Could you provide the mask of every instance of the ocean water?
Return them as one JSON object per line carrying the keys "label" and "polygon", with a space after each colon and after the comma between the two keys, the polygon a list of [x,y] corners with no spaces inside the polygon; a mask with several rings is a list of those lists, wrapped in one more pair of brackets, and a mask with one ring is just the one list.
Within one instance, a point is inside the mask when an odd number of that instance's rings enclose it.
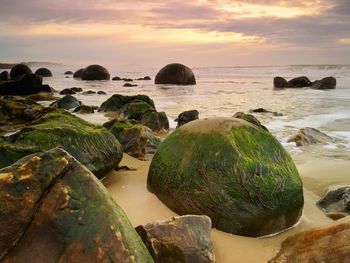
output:
{"label": "ocean water", "polygon": [[[159,69],[150,68],[122,71],[112,68],[108,68],[112,76],[135,78],[150,76],[153,81],[133,81],[138,87],[123,87],[125,81],[84,81],[70,77],[68,79],[63,73],[67,70],[75,71],[77,67],[65,66],[56,66],[50,69],[54,72],[54,78],[45,78],[44,83],[49,84],[55,89],[59,91],[65,88],[80,87],[85,90],[105,91],[108,95],[85,95],[79,94],[75,96],[85,104],[99,106],[113,94],[122,94],[126,95],[145,94],[151,97],[154,101],[158,111],[165,111],[173,128],[177,125],[174,120],[182,111],[196,109],[200,112],[200,118],[223,116],[229,117],[238,111],[248,112],[249,110],[261,107],[282,114],[282,117],[267,113],[258,113],[254,114],[278,139],[297,160],[298,154],[307,152],[317,157],[350,160],[350,65],[299,65],[297,66],[242,67],[205,67],[192,69],[197,79],[197,85],[189,86],[155,85],[153,79]],[[300,76],[308,76],[312,81],[333,75],[337,80],[337,88],[333,90],[293,89],[273,90],[273,79],[276,75],[289,79]],[[335,142],[322,146],[295,147],[294,143],[287,143],[288,137],[301,127],[313,127],[335,138]],[[101,113],[96,113],[92,115],[81,115],[79,116],[97,124],[101,124],[107,121],[108,117]]]}

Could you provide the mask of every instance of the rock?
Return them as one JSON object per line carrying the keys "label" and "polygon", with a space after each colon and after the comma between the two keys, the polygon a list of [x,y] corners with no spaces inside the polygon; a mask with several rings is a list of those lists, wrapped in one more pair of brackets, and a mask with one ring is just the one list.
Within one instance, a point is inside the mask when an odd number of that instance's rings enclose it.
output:
{"label": "rock", "polygon": [[41,92],[28,96],[28,100],[29,99],[36,101],[51,101],[61,99],[58,97],[54,96],[52,92]]}
{"label": "rock", "polygon": [[91,65],[86,68],[83,71],[81,76],[82,80],[108,80],[110,79],[110,75],[106,68],[102,67],[104,66],[96,65]]}
{"label": "rock", "polygon": [[211,118],[193,121],[177,129],[164,140],[155,155],[150,166],[147,182],[148,189],[172,210],[181,215],[190,214],[197,214],[208,215],[212,220],[213,226],[220,230],[235,234],[254,237],[268,235],[282,231],[294,225],[300,218],[303,206],[303,196],[302,183],[293,160],[279,142],[268,132],[246,121],[235,118]]}
{"label": "rock", "polygon": [[78,107],[81,105],[81,102],[77,100],[74,96],[70,95],[65,95],[64,97],[52,103],[50,106],[57,108],[62,108],[67,110]]}
{"label": "rock", "polygon": [[116,76],[111,79],[114,81],[118,81],[122,80],[120,77]]}
{"label": "rock", "polygon": [[250,114],[246,114],[242,112],[237,112],[232,116],[235,118],[242,119],[263,129],[267,131],[269,130],[263,125],[261,123],[257,118]]}
{"label": "rock", "polygon": [[149,128],[136,122],[137,121],[122,119],[124,120],[113,120],[106,123],[103,126],[110,130],[112,134],[116,137],[123,147],[123,151],[128,154],[134,157],[143,159],[146,154],[154,154],[157,148],[161,142],[159,137],[155,136]]}
{"label": "rock", "polygon": [[123,106],[120,111],[121,115],[128,119],[141,120],[142,116],[147,112],[151,111],[155,111],[155,108],[146,102],[142,100],[134,99],[136,100],[133,100]]}
{"label": "rock", "polygon": [[14,66],[11,69],[10,73],[10,77],[11,79],[15,79],[24,75],[33,74],[32,70],[26,65],[24,64],[18,64]]}
{"label": "rock", "polygon": [[45,68],[40,68],[36,70],[35,73],[35,74],[40,76],[43,77],[51,77],[53,76],[51,71],[49,69]]}
{"label": "rock", "polygon": [[337,189],[327,192],[326,195],[321,198],[317,203],[317,205],[321,208],[327,213],[340,213],[338,212],[350,214],[350,186],[345,186],[347,187],[341,187]]}
{"label": "rock", "polygon": [[80,69],[75,72],[74,71],[73,78],[82,78],[82,74],[84,70],[84,68],[82,68]]}
{"label": "rock", "polygon": [[103,91],[98,91],[97,94],[100,95],[107,95],[107,93]]}
{"label": "rock", "polygon": [[289,86],[289,82],[288,84],[287,80],[282,77],[276,76],[278,77],[275,77],[273,81],[274,85],[274,88],[288,88]]}
{"label": "rock", "polygon": [[85,91],[81,94],[86,95],[91,95],[96,94],[96,91],[88,90],[89,91]]}
{"label": "rock", "polygon": [[151,77],[150,76],[146,76],[142,79],[145,80],[151,80]]}
{"label": "rock", "polygon": [[23,75],[22,77],[18,77],[16,80],[12,80],[4,82],[0,82],[0,95],[15,95],[22,96],[29,95],[41,92],[52,92],[54,91],[50,86],[46,85],[42,85],[42,77],[38,76],[34,74],[30,74],[28,75]]}
{"label": "rock", "polygon": [[78,93],[78,92],[82,92],[84,90],[82,88],[78,87],[73,87],[69,89],[72,91]]}
{"label": "rock", "polygon": [[210,218],[206,216],[188,215],[185,216],[175,217],[170,220],[160,222],[156,222],[137,227],[136,230],[139,234],[146,245],[155,262],[156,263],[170,262],[179,263],[190,263],[197,262],[206,263],[211,263],[215,262],[215,258],[213,250],[213,246],[210,238],[211,226],[211,222]]}
{"label": "rock", "polygon": [[82,106],[79,106],[73,110],[74,113],[87,114],[95,113],[94,112],[95,108],[92,106],[80,105]]}
{"label": "rock", "polygon": [[128,82],[133,82],[133,79],[129,78],[122,78],[123,81]]}
{"label": "rock", "polygon": [[9,80],[10,77],[8,71],[4,71],[0,73],[0,80]]}
{"label": "rock", "polygon": [[59,92],[60,95],[72,95],[77,93],[72,89],[66,88]]}
{"label": "rock", "polygon": [[54,149],[43,153],[37,153],[26,157],[20,160],[13,165],[0,170],[0,185],[1,211],[0,224],[6,225],[6,229],[0,233],[0,261],[5,262],[25,262],[29,263],[40,262],[153,262],[152,258],[138,235],[131,225],[122,209],[118,206],[105,188],[89,171],[66,152],[60,149]]}
{"label": "rock", "polygon": [[306,76],[302,76],[300,77],[294,78],[289,81],[288,80],[289,87],[294,88],[310,87],[312,84],[312,83]]}
{"label": "rock", "polygon": [[174,64],[169,64],[161,69],[157,74],[155,78],[155,84],[165,84],[184,85],[194,85],[196,84],[196,80],[194,75],[191,69],[184,65],[176,63],[172,63]]}
{"label": "rock", "polygon": [[169,128],[169,122],[165,112],[147,111],[142,116],[140,123],[150,128],[151,130],[156,131],[168,130]]}
{"label": "rock", "polygon": [[115,168],[122,158],[122,149],[120,144],[115,137],[105,128],[91,124],[61,109],[56,109],[46,114],[31,125],[24,128],[18,132],[5,138],[0,144],[0,156],[7,156],[0,159],[0,168],[11,164],[24,156],[24,152],[27,154],[51,149],[57,147],[63,148],[84,165],[98,177],[100,178]]}
{"label": "rock", "polygon": [[132,96],[125,96],[120,94],[116,94],[114,95],[104,102],[102,104],[99,109],[100,112],[108,112],[115,111],[120,112],[123,106],[134,100],[140,100],[145,102],[152,106],[155,110],[155,106],[153,100],[146,95],[142,95],[140,94]]}
{"label": "rock", "polygon": [[124,87],[135,87],[138,85],[136,84],[125,83],[123,86]]}
{"label": "rock", "polygon": [[320,80],[316,80],[312,85],[311,88],[314,89],[335,89],[336,87],[336,79],[333,77],[327,77]]}
{"label": "rock", "polygon": [[63,74],[66,75],[73,75],[73,72],[71,71],[67,71]]}
{"label": "rock", "polygon": [[256,113],[270,113],[274,115],[275,116],[283,116],[283,114],[281,113],[270,111],[263,108],[255,108],[257,109],[253,109],[249,110],[249,112]]}
{"label": "rock", "polygon": [[324,144],[327,142],[332,140],[332,138],[318,130],[314,128],[307,127],[299,129],[294,135],[293,135],[289,138],[287,142],[295,142],[297,147],[313,144]]}
{"label": "rock", "polygon": [[198,119],[199,115],[199,112],[196,110],[190,110],[188,111],[182,112],[182,113],[178,115],[178,116],[175,120],[177,123],[178,121],[177,128],[191,121]]}
{"label": "rock", "polygon": [[275,257],[268,262],[270,263],[312,263],[316,262],[335,263],[350,262],[350,221],[343,219],[339,223],[303,232],[287,238],[282,244],[281,249]]}

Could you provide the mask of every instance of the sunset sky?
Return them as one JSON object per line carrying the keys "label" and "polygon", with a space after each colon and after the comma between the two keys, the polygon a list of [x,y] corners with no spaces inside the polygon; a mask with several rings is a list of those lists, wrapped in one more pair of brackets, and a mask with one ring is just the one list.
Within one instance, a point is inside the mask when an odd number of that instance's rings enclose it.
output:
{"label": "sunset sky", "polygon": [[65,63],[84,64],[98,63],[109,65],[143,65],[158,66],[171,62],[180,62],[193,66],[283,65],[290,64],[307,64],[350,63],[350,0],[324,0],[292,1],[254,0],[229,1],[223,0],[166,1],[156,0],[147,1],[127,0],[77,0],[73,1],[63,0],[58,1],[44,0],[0,0],[0,62],[35,61],[52,61]]}

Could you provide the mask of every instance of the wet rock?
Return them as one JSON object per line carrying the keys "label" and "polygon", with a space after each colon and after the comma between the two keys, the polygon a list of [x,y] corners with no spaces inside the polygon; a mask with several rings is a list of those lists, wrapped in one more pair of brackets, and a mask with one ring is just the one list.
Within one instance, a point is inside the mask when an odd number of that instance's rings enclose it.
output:
{"label": "wet rock", "polygon": [[80,105],[82,106],[77,106],[79,107],[75,108],[73,112],[75,113],[86,114],[90,114],[94,113],[95,108],[94,106]]}
{"label": "wet rock", "polygon": [[10,77],[8,71],[4,71],[0,73],[0,80],[9,80]]}
{"label": "wet rock", "polygon": [[249,110],[249,112],[256,113],[270,113],[274,115],[275,116],[283,116],[283,114],[281,113],[270,111],[263,108],[255,108],[257,109],[253,109]]}
{"label": "wet rock", "polygon": [[[326,195],[321,198],[317,203],[318,206],[324,210],[327,214],[330,213],[345,213],[350,214],[350,186],[345,186],[347,187],[341,187],[337,189],[327,192]],[[339,218],[339,214],[337,217]]]}
{"label": "wet rock", "polygon": [[69,89],[72,91],[78,93],[78,92],[82,92],[84,90],[82,88],[78,87],[73,87]]}
{"label": "wet rock", "polygon": [[127,96],[119,94],[114,95],[104,102],[102,104],[100,107],[99,111],[102,112],[106,112],[115,111],[120,112],[123,106],[134,100],[140,100],[145,102],[152,106],[155,110],[155,106],[153,100],[146,95],[142,95],[140,94],[132,96]]}
{"label": "wet rock", "polygon": [[98,65],[90,65],[84,69],[81,76],[82,80],[108,80],[110,79],[110,75],[107,69],[102,66]]}
{"label": "wet rock", "polygon": [[86,95],[91,95],[96,94],[96,91],[88,90],[89,91],[85,91],[81,94]]}
{"label": "wet rock", "polygon": [[103,91],[98,91],[97,94],[100,95],[106,95],[107,93]]}
{"label": "wet rock", "polygon": [[293,226],[300,218],[303,206],[303,198],[302,183],[293,160],[279,142],[268,132],[246,121],[235,118],[214,118],[193,121],[177,129],[164,140],[155,155],[150,166],[147,182],[148,189],[172,210],[181,215],[190,214],[200,214],[209,216],[212,220],[213,226],[223,231],[240,235],[256,237],[279,232]]}
{"label": "wet rock", "polygon": [[288,80],[289,87],[294,88],[310,87],[312,84],[312,83],[306,76],[302,76],[300,77],[294,78],[289,81]]}
{"label": "wet rock", "polygon": [[141,120],[142,116],[147,112],[151,111],[155,111],[155,108],[146,102],[142,100],[134,99],[136,100],[133,100],[123,106],[120,111],[122,116],[126,117],[125,118],[137,120]]}
{"label": "wet rock", "polygon": [[37,75],[43,77],[52,77],[53,75],[51,71],[49,69],[45,68],[40,68],[36,70],[35,73]]}
{"label": "wet rock", "polygon": [[133,82],[133,79],[129,78],[122,78],[123,81],[128,82]]}
{"label": "wet rock", "polygon": [[24,156],[24,153],[28,154],[51,149],[57,147],[63,148],[84,165],[98,177],[101,178],[107,173],[115,168],[122,158],[122,149],[120,144],[113,134],[103,127],[93,125],[69,113],[62,109],[56,109],[36,120],[33,124],[22,129],[18,132],[10,136],[3,138],[2,143],[0,140],[0,156],[6,156],[6,159],[0,158],[0,167],[4,167],[13,163]]}
{"label": "wet rock", "polygon": [[303,232],[287,238],[282,244],[281,249],[275,257],[268,262],[271,263],[311,263],[318,262],[335,263],[350,262],[350,245],[349,241],[350,237],[350,219],[344,219],[335,224]]}
{"label": "wet rock", "polygon": [[275,77],[273,81],[274,84],[274,88],[288,88],[289,86],[288,82],[287,81],[287,80],[282,77],[277,76],[278,77]]}
{"label": "wet rock", "polygon": [[136,84],[125,83],[123,86],[124,87],[135,87],[138,85]]}
{"label": "wet rock", "polygon": [[295,142],[297,147],[313,144],[324,144],[330,141],[332,141],[332,138],[318,130],[314,128],[307,127],[299,129],[294,135],[292,135],[288,140],[288,142]]}
{"label": "wet rock", "polygon": [[118,81],[122,80],[120,77],[116,76],[111,79],[114,81]]}
{"label": "wet rock", "polygon": [[67,71],[63,74],[66,75],[73,75],[73,72],[71,71]]}
{"label": "wet rock", "polygon": [[68,88],[66,88],[59,92],[60,95],[72,95],[77,93],[72,89]]}
{"label": "wet rock", "polygon": [[0,170],[0,184],[1,212],[0,223],[6,226],[6,230],[0,232],[0,259],[4,262],[25,262],[29,263],[46,262],[153,262],[145,246],[120,207],[116,204],[102,184],[83,166],[66,152],[60,149],[55,149],[42,153],[37,153],[26,157],[20,160],[13,165]]}
{"label": "wet rock", "polygon": [[39,92],[39,93],[28,96],[27,98],[35,101],[51,101],[60,99],[59,97],[55,96],[54,96],[52,92]]}
{"label": "wet rock", "polygon": [[11,79],[15,79],[24,75],[33,74],[32,70],[26,65],[24,64],[18,64],[14,66],[11,69],[10,73],[10,77]]}
{"label": "wet rock", "polygon": [[236,118],[242,119],[255,125],[267,131],[269,130],[263,125],[261,123],[257,118],[250,114],[246,114],[242,112],[238,112],[234,114],[233,117]]}
{"label": "wet rock", "polygon": [[176,63],[172,63],[174,64],[169,64],[161,69],[157,74],[155,78],[155,84],[165,84],[184,85],[194,85],[196,84],[196,80],[194,75],[191,69],[184,65]]}
{"label": "wet rock", "polygon": [[151,130],[156,131],[161,131],[168,130],[169,128],[169,122],[165,112],[147,111],[142,116],[140,123],[150,128]]}
{"label": "wet rock", "polygon": [[135,80],[151,80],[151,77],[147,76],[146,76],[142,78],[138,78]]}
{"label": "wet rock", "polygon": [[177,123],[177,128],[191,121],[198,119],[199,115],[199,112],[196,110],[191,110],[183,112],[182,113],[178,115],[178,116],[175,120],[178,124]]}
{"label": "wet rock", "polygon": [[138,232],[153,258],[156,263],[161,263],[165,262],[170,263],[190,263],[197,262],[206,263],[211,263],[215,262],[215,258],[212,243],[210,238],[211,224],[210,218],[206,216],[189,215],[185,216],[175,217],[170,220],[160,222],[156,222],[137,227],[136,230]]}
{"label": "wet rock", "polygon": [[333,77],[327,77],[320,80],[316,80],[312,85],[311,88],[314,89],[335,89],[336,87],[336,79]]}
{"label": "wet rock", "polygon": [[75,72],[74,71],[73,78],[82,78],[82,74],[84,70],[84,68],[82,68],[80,69]]}
{"label": "wet rock", "polygon": [[59,99],[51,104],[50,106],[58,108],[62,108],[67,110],[75,108],[80,106],[81,104],[81,102],[77,100],[74,96],[70,95],[65,95],[63,98]]}

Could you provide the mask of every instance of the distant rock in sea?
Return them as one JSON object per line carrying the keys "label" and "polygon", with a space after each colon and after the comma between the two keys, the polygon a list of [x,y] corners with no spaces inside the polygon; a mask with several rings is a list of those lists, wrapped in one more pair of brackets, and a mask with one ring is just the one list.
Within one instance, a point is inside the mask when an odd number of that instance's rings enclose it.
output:
{"label": "distant rock in sea", "polygon": [[110,79],[110,75],[107,69],[102,66],[98,65],[90,65],[84,69],[81,75],[82,80],[108,80]]}
{"label": "distant rock in sea", "polygon": [[18,64],[11,68],[10,74],[10,78],[13,79],[15,79],[24,75],[30,74],[34,73],[32,71],[27,65],[23,64]]}
{"label": "distant rock in sea", "polygon": [[53,75],[51,71],[49,69],[45,68],[40,68],[36,70],[35,73],[37,75],[44,77],[52,77]]}
{"label": "distant rock in sea", "polygon": [[164,84],[183,85],[194,85],[196,84],[196,80],[194,75],[191,69],[186,66],[182,64],[176,63],[172,63],[174,64],[169,64],[161,69],[157,74],[155,78],[155,84]]}

